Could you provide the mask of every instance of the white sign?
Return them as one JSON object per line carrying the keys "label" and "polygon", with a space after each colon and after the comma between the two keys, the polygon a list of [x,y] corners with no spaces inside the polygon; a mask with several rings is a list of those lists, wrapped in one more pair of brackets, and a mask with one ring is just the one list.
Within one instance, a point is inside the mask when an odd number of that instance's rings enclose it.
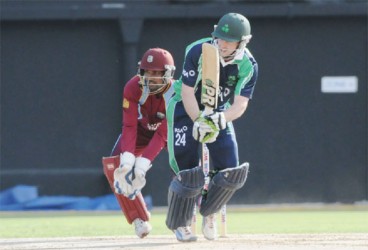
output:
{"label": "white sign", "polygon": [[356,93],[358,90],[358,78],[355,76],[325,76],[321,78],[321,92],[324,93]]}

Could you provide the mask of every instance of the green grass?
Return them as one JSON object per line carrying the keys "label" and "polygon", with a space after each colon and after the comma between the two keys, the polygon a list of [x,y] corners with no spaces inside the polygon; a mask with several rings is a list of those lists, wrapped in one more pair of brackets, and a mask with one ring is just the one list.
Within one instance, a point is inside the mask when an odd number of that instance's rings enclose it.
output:
{"label": "green grass", "polygon": [[[4,212],[0,214],[0,238],[61,237],[84,236],[109,236],[134,235],[133,226],[127,223],[121,212],[32,212]],[[227,230],[229,234],[281,233],[368,233],[368,211],[354,210],[329,210],[321,211],[317,210],[307,211],[251,211],[229,211],[227,215]],[[165,212],[153,211],[151,221],[153,228],[152,235],[167,235],[172,233],[166,228],[165,221]],[[197,230],[200,230],[201,219],[198,214]]]}

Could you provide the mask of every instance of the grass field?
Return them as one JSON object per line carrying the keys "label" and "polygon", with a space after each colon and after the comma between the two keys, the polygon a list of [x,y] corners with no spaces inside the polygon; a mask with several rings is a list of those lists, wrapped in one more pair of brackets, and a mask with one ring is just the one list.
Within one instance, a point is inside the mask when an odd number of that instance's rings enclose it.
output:
{"label": "grass field", "polygon": [[[290,234],[295,233],[299,234],[310,233],[368,233],[368,206],[358,207],[340,206],[335,208],[327,207],[309,209],[281,208],[241,208],[243,209],[229,207],[227,217],[227,230],[229,234]],[[0,238],[27,238],[50,237],[85,237],[108,236],[134,235],[133,226],[127,223],[121,212],[79,212],[71,211],[67,212],[49,211],[44,211],[40,212],[4,212],[0,213]],[[153,228],[151,235],[169,235],[173,233],[165,227],[165,211],[164,210],[153,210],[151,221]],[[197,230],[200,230],[201,219],[198,215]]]}

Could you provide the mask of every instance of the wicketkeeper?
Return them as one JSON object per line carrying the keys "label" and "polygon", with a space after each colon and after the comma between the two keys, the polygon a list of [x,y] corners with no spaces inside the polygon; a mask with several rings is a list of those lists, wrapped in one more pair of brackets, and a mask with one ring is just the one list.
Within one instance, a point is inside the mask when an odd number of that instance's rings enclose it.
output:
{"label": "wicketkeeper", "polygon": [[[236,191],[244,185],[249,167],[245,164],[239,165],[238,147],[232,121],[243,115],[252,96],[258,75],[258,66],[254,58],[246,46],[251,38],[251,29],[249,21],[243,15],[235,13],[228,13],[221,18],[212,33],[212,37],[199,40],[187,46],[182,74],[180,79],[175,84],[175,94],[169,103],[167,116],[168,122],[168,144],[170,165],[176,175],[170,185],[168,195],[168,211],[166,221],[167,227],[173,231],[179,241],[194,241],[198,239],[192,234],[190,226],[192,219],[194,205],[201,192],[204,182],[204,175],[202,170],[198,165],[200,143],[207,143],[214,169],[216,173],[211,179],[207,193],[202,198],[200,213],[203,217],[202,231],[206,239],[212,240],[217,237],[215,215],[223,205],[227,203]],[[203,115],[204,108],[201,104],[201,93],[202,43],[211,43],[218,47],[220,58],[220,83],[217,108],[211,115]]]}
{"label": "wicketkeeper", "polygon": [[122,106],[122,132],[119,136],[111,155],[116,156],[120,155],[120,159],[117,164],[108,164],[104,162],[104,172],[127,220],[129,224],[134,223],[136,233],[138,237],[142,238],[149,234],[152,228],[148,221],[150,217],[141,193],[141,189],[145,186],[146,182],[145,176],[147,171],[151,168],[151,163],[164,147],[166,147],[167,139],[166,103],[173,93],[173,89],[172,85],[175,68],[173,57],[168,51],[160,48],[153,48],[145,52],[139,64],[138,74],[128,81],[124,88]]}

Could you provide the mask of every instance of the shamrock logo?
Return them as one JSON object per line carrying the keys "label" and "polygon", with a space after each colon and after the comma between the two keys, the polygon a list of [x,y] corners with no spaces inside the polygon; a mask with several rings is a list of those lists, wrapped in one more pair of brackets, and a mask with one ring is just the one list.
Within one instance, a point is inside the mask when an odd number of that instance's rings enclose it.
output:
{"label": "shamrock logo", "polygon": [[236,76],[229,76],[227,82],[225,83],[229,86],[234,86],[232,85],[236,84],[237,80]]}
{"label": "shamrock logo", "polygon": [[223,32],[228,33],[229,32],[229,28],[228,24],[225,24],[221,29]]}

